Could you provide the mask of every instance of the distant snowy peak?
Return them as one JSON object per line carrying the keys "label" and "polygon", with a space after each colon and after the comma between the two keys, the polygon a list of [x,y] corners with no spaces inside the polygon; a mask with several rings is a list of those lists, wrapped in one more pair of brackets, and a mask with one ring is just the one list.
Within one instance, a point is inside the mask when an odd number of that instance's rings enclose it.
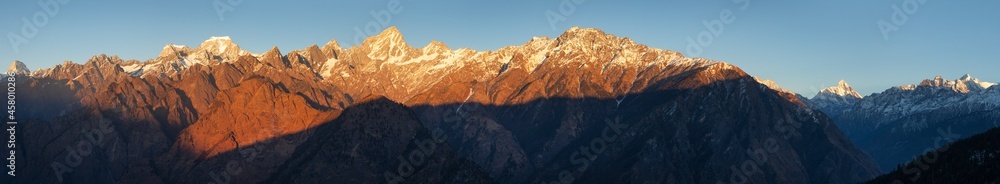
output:
{"label": "distant snowy peak", "polygon": [[[936,76],[932,79],[926,79],[915,85],[907,85],[894,87],[866,97],[846,111],[844,116],[848,122],[855,122],[859,126],[881,126],[907,117],[911,115],[926,113],[945,112],[949,114],[964,113],[971,113],[981,111],[989,111],[1000,107],[1000,88],[994,87],[996,83],[984,82],[969,75],[965,75],[955,80],[947,80],[940,76]],[[926,121],[912,121],[915,122],[902,125],[907,131],[912,131],[927,127]]]}
{"label": "distant snowy peak", "polygon": [[837,86],[828,87],[820,91],[815,98],[820,97],[852,97],[858,99],[864,98],[860,94],[855,91],[845,80],[839,81]]}
{"label": "distant snowy peak", "polygon": [[963,83],[969,84],[973,84],[977,85],[983,89],[987,89],[991,87],[992,86],[997,85],[996,83],[981,81],[977,78],[972,77],[970,74],[965,74],[964,76],[957,80]]}
{"label": "distant snowy peak", "polygon": [[842,80],[835,86],[829,87],[818,92],[814,97],[810,99],[812,107],[818,109],[831,116],[838,116],[845,110],[849,109],[857,103],[863,100],[861,95],[856,92],[846,81]]}
{"label": "distant snowy peak", "polygon": [[30,71],[24,63],[19,61],[15,60],[9,68],[8,67],[7,73],[14,73],[18,75],[29,75],[30,73]]}
{"label": "distant snowy peak", "polygon": [[950,89],[957,92],[963,93],[976,92],[980,92],[984,91],[992,86],[996,85],[996,83],[979,81],[981,80],[975,78],[968,74],[967,74],[955,80],[947,80],[940,76],[937,76],[933,79],[926,79],[922,81],[919,85],[916,85],[917,88],[922,87],[939,88],[943,88]]}

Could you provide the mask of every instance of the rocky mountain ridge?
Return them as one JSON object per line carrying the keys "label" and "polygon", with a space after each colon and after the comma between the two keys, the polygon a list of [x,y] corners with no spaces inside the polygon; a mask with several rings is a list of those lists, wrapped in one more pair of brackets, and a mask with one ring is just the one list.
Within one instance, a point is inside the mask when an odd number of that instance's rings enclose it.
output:
{"label": "rocky mountain ridge", "polygon": [[[596,29],[572,28],[556,38],[535,37],[523,45],[504,47],[496,51],[452,50],[438,41],[418,49],[409,46],[394,26],[355,47],[343,49],[334,41],[284,53],[276,47],[260,55],[245,52],[225,37],[211,38],[196,49],[168,44],[158,58],[146,61],[124,60],[115,56],[97,55],[82,65],[70,62],[33,72],[23,83],[23,90],[36,92],[19,97],[30,103],[47,105],[26,107],[22,112],[27,120],[25,133],[39,136],[22,143],[26,149],[39,164],[24,166],[31,174],[17,180],[50,183],[74,180],[104,183],[298,182],[423,183],[524,183],[590,181],[609,183],[655,182],[682,183],[752,182],[781,183],[851,183],[866,180],[880,173],[872,160],[847,140],[825,115],[809,108],[790,93],[774,91],[734,65],[649,47]],[[91,134],[76,134],[106,124],[112,125],[102,140],[90,142],[94,149],[84,162],[65,162],[63,158],[80,153],[64,149]]]}
{"label": "rocky mountain ridge", "polygon": [[895,87],[859,99],[850,97],[845,100],[818,95],[810,100],[810,104],[827,114],[834,120],[848,137],[879,161],[881,168],[887,171],[926,151],[925,148],[937,147],[941,141],[949,142],[980,133],[1000,124],[1000,89],[995,83],[984,82],[967,74],[955,80],[946,80],[939,76],[929,79],[924,79],[920,83]]}

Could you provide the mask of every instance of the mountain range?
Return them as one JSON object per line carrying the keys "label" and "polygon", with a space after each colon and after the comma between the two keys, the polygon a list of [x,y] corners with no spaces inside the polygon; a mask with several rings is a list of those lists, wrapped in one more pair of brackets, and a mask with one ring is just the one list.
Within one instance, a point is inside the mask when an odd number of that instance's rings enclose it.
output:
{"label": "mountain range", "polygon": [[809,100],[810,105],[822,111],[830,117],[852,141],[872,156],[883,170],[889,171],[926,152],[960,139],[981,133],[1000,124],[1000,88],[994,83],[981,81],[968,74],[954,80],[947,80],[940,76],[923,80],[917,84],[904,85],[890,88],[882,92],[862,97],[843,81],[837,86],[825,89]]}
{"label": "mountain range", "polygon": [[213,37],[195,48],[168,44],[156,58],[144,61],[122,59],[116,56],[98,55],[81,64],[69,62],[32,72],[17,64],[20,100],[32,106],[18,107],[24,136],[32,137],[18,142],[29,162],[20,167],[24,174],[6,181],[38,183],[283,183],[783,183],[854,183],[869,180],[881,173],[875,161],[848,139],[828,116],[788,90],[777,90],[733,65],[654,48],[592,28],[571,28],[556,38],[534,37],[522,45],[505,47],[495,51],[455,50],[436,40],[421,48],[412,48],[394,26],[354,47],[342,48],[336,41],[283,53],[277,46],[262,54],[244,51],[229,37]]}

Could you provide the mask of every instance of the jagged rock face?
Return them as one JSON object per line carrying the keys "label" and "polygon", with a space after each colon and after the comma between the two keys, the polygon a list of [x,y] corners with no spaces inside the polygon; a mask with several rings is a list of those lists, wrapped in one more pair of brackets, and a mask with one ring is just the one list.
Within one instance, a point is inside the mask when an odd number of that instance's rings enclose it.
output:
{"label": "jagged rock face", "polygon": [[[821,98],[822,93],[811,99],[813,106],[830,115],[848,137],[879,161],[879,166],[884,170],[888,171],[918,155],[942,141],[948,142],[979,133],[1000,124],[1000,89],[993,84],[966,75],[956,80],[948,81],[939,76],[932,79],[925,79],[918,85],[910,85],[894,87],[880,93],[873,94],[862,99],[848,100],[826,97]],[[850,97],[843,99],[854,99]]]}
{"label": "jagged rock face", "polygon": [[289,68],[290,66],[289,60],[282,55],[280,51],[277,47],[273,47],[272,49],[265,53],[261,56],[261,61],[266,63],[273,67],[284,69],[285,68]]}
{"label": "jagged rock face", "polygon": [[[325,111],[319,107],[313,107],[301,96],[290,93],[280,84],[275,84],[262,77],[254,77],[245,80],[238,86],[219,93],[217,99],[198,122],[182,132],[169,151],[157,158],[154,162],[161,166],[156,174],[170,183],[195,183],[201,181],[211,181],[216,178],[202,177],[214,169],[225,171],[227,162],[236,161],[241,162],[248,150],[253,152],[252,164],[243,165],[240,173],[251,176],[268,174],[272,172],[294,153],[298,142],[282,142],[272,143],[267,140],[282,136],[305,132],[318,125],[332,120],[336,113]],[[257,183],[266,178],[259,177],[240,177],[232,176],[232,183]],[[257,149],[252,146],[266,145],[269,149]],[[231,152],[239,153],[225,155]]]}
{"label": "jagged rock face", "polygon": [[[635,77],[609,78],[610,83],[625,81],[634,85],[635,92],[621,96],[609,95],[615,92],[592,88],[593,84],[569,85],[530,85],[535,83],[546,84],[566,84],[570,75],[539,78],[529,76],[506,82],[502,76],[495,81],[463,82],[419,95],[413,99],[439,99],[444,97],[425,98],[424,95],[469,95],[467,103],[439,105],[413,105],[429,128],[455,132],[448,135],[449,141],[460,153],[483,167],[502,183],[530,183],[558,181],[563,170],[569,171],[579,181],[603,183],[638,182],[665,183],[702,183],[729,182],[732,175],[739,181],[790,183],[840,183],[861,181],[878,173],[878,169],[857,149],[847,145],[851,145],[825,117],[785,98],[760,84],[737,68],[725,62],[684,71],[672,71],[671,67],[637,72]],[[749,175],[731,172],[729,167],[752,158],[741,155],[770,138],[783,144],[774,153],[767,153],[770,165],[760,167],[775,169]],[[779,129],[785,122],[799,126],[786,137]],[[522,91],[510,97],[493,98],[493,94],[512,94],[506,90]],[[525,98],[529,94],[556,94],[545,98]],[[608,95],[603,98],[581,98],[567,97],[575,94],[585,96]],[[799,144],[801,140],[824,140],[815,144]],[[492,91],[489,86],[516,86]],[[601,146],[599,153],[581,153],[580,149],[592,151]],[[804,160],[828,160],[828,163],[804,162]],[[551,72],[543,66],[537,72]],[[589,75],[583,69],[575,75]],[[610,132],[608,128],[614,128],[621,132]],[[410,102],[420,104],[435,104],[414,101]],[[521,99],[525,102],[507,103]],[[448,122],[457,117],[463,120]],[[569,91],[580,93],[559,93]]]}
{"label": "jagged rock face", "polygon": [[[225,38],[213,38],[194,49],[169,45],[157,59],[141,62],[100,55],[83,64],[68,63],[33,73],[25,90],[54,90],[66,94],[60,115],[44,109],[28,110],[33,121],[57,125],[53,128],[33,127],[28,132],[77,131],[68,117],[107,119],[117,133],[103,158],[118,156],[125,159],[92,161],[88,167],[115,165],[105,170],[78,169],[61,177],[89,182],[96,175],[111,175],[105,180],[129,183],[182,183],[226,181],[240,183],[386,182],[419,183],[524,183],[570,179],[608,183],[708,183],[740,181],[763,183],[853,183],[879,174],[869,157],[854,147],[825,116],[805,107],[793,94],[770,89],[731,64],[701,59],[687,58],[676,52],[656,49],[594,29],[574,28],[554,39],[535,37],[523,45],[482,52],[469,49],[453,50],[436,41],[418,49],[409,46],[395,27],[368,39],[360,46],[344,49],[335,41],[282,54],[276,47],[261,55],[249,54]],[[74,138],[73,134],[45,138],[49,147],[62,147]],[[31,151],[49,160],[64,154],[61,150],[40,149]],[[28,166],[29,179],[44,178],[46,166]],[[416,151],[429,153],[421,165],[409,156]],[[440,137],[439,145],[426,149],[426,140]],[[49,105],[41,95],[25,100]],[[754,164],[756,170],[742,171],[744,163]]]}
{"label": "jagged rock face", "polygon": [[[397,183],[405,181],[409,183],[492,183],[492,178],[474,163],[455,154],[453,150],[439,138],[441,132],[432,132],[424,127],[410,109],[402,105],[382,97],[366,97],[344,111],[337,120],[310,131],[323,133],[309,137],[284,166],[266,182],[279,182],[298,183],[319,181],[325,183],[335,182],[340,183]],[[351,169],[347,170],[331,167],[329,163],[343,163],[351,165],[367,166],[367,169]]]}

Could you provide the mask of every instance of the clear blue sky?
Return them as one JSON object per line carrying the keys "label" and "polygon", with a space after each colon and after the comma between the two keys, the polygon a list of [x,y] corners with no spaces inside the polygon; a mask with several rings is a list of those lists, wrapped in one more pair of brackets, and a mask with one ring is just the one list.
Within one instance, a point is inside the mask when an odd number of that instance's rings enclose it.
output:
{"label": "clear blue sky", "polygon": [[[552,29],[545,13],[550,10],[558,14],[561,1],[518,0],[514,1],[400,0],[402,11],[393,15],[388,24],[397,26],[412,46],[420,47],[432,40],[439,40],[454,48],[470,48],[478,50],[494,50],[505,46],[522,44],[534,36],[556,36],[572,26],[593,27],[655,47],[678,51],[690,55],[687,38],[697,39],[698,33],[709,30],[701,22],[719,19],[720,12],[729,9],[735,17],[699,56],[736,64],[753,75],[774,80],[784,87],[808,96],[844,78],[865,95],[898,85],[910,84],[939,74],[952,80],[966,73],[987,81],[1000,81],[1000,10],[1000,1],[956,1],[926,0],[885,40],[877,24],[880,19],[892,24],[893,4],[902,7],[906,0],[843,0],[763,1],[751,0],[747,9],[740,9],[741,3],[728,0],[716,1],[692,0],[644,1],[619,1],[585,0]],[[276,1],[244,0],[220,19],[212,0],[153,1],[91,1],[73,0],[61,6],[54,16],[14,52],[8,33],[22,34],[22,17],[31,20],[37,12],[45,12],[35,0],[0,2],[0,32],[8,39],[0,44],[0,63],[8,64],[13,60],[22,60],[32,69],[51,67],[66,60],[82,63],[93,55],[104,53],[130,59],[146,60],[156,57],[164,45],[170,43],[196,46],[211,36],[227,35],[247,51],[260,53],[276,45],[286,52],[335,39],[346,47],[354,44],[355,28],[364,29],[365,24],[376,20],[368,12],[386,10],[388,0],[364,1]]]}

